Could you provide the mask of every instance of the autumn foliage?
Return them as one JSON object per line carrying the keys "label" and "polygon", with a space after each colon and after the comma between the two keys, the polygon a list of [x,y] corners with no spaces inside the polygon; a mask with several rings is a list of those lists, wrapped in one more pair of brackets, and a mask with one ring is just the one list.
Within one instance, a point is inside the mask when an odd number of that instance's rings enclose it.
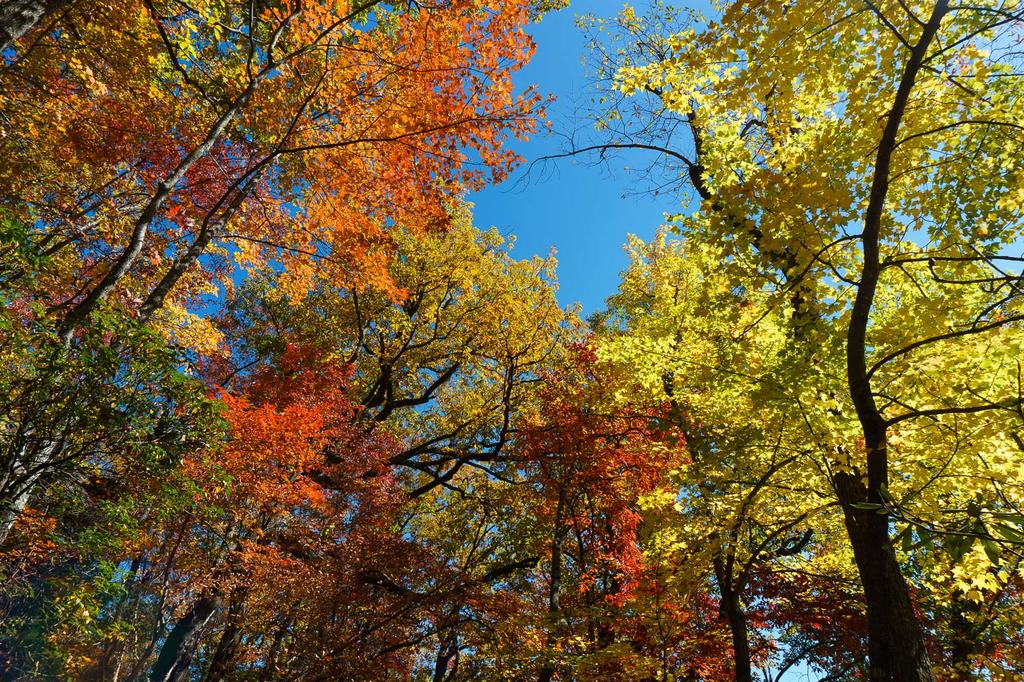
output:
{"label": "autumn foliage", "polygon": [[1022,398],[1024,188],[1021,143],[1024,6],[1015,0],[717,2],[707,16],[658,2],[608,18],[580,18],[593,55],[588,131],[567,135],[566,157],[628,150],[655,155],[645,177],[681,204],[650,239],[627,237],[628,264],[604,309],[587,317],[558,301],[555,256],[517,258],[514,237],[474,227],[471,193],[509,178],[521,160],[514,144],[542,130],[548,99],[520,78],[535,49],[529,26],[565,0],[13,0],[0,6],[0,679],[111,682],[268,682],[272,680],[776,682],[813,676],[833,682],[1007,682],[1024,678],[1024,402]]}

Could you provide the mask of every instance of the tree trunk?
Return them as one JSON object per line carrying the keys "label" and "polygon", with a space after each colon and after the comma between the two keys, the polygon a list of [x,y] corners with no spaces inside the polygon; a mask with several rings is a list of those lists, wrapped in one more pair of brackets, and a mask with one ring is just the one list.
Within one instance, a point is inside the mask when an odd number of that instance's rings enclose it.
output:
{"label": "tree trunk", "polygon": [[752,682],[752,673],[751,658],[748,635],[747,617],[735,593],[730,593],[729,597],[723,600],[722,610],[729,624],[733,646],[735,678],[736,682]]}
{"label": "tree trunk", "polygon": [[204,682],[217,682],[225,677],[230,671],[230,667],[238,648],[242,636],[241,624],[244,614],[247,595],[245,590],[235,591],[232,597],[225,627],[209,665]]}
{"label": "tree trunk", "polygon": [[[559,492],[559,497],[555,516],[552,543],[551,568],[549,594],[549,608],[550,628],[547,638],[548,647],[553,648],[556,641],[555,631],[558,625],[560,606],[560,596],[562,565],[562,546],[567,530],[562,523],[562,519],[566,503],[566,492],[564,484]],[[556,671],[555,665],[547,664],[540,671],[538,675],[538,682],[550,682],[553,678]]]}
{"label": "tree trunk", "polygon": [[288,617],[282,620],[278,629],[275,634],[273,642],[266,657],[264,667],[259,678],[260,682],[270,682],[275,678],[277,667],[277,663],[285,638],[287,635],[291,620],[291,615],[290,611]]}
{"label": "tree trunk", "polygon": [[752,669],[748,630],[747,617],[734,584],[731,572],[731,564],[718,556],[714,560],[715,575],[721,597],[720,612],[725,618],[729,626],[733,645],[733,651],[735,678],[736,682],[752,682]]}
{"label": "tree trunk", "polygon": [[150,682],[182,682],[187,679],[190,665],[204,629],[218,609],[219,605],[216,595],[203,596],[180,618],[166,638],[150,676]]}
{"label": "tree trunk", "polygon": [[433,682],[443,682],[449,678],[449,670],[451,662],[458,652],[458,632],[454,631],[449,637],[442,637],[440,641],[438,651],[435,660],[434,671],[432,679]]}
{"label": "tree trunk", "polygon": [[10,532],[23,511],[27,506],[30,499],[32,490],[31,487],[26,487],[22,492],[17,495],[10,501],[0,501],[0,547],[4,544]]}
{"label": "tree trunk", "polygon": [[0,3],[0,54],[13,46],[15,42],[34,28],[43,18],[64,6],[69,4],[70,0],[6,0]]}
{"label": "tree trunk", "polygon": [[866,598],[869,644],[869,679],[875,682],[933,682],[934,678],[924,644],[924,633],[919,623],[889,535],[888,516],[872,510],[858,509],[850,506],[851,501],[865,501],[866,493],[863,484],[855,474],[841,473],[835,476],[836,489],[843,503],[845,522]]}
{"label": "tree trunk", "polygon": [[[60,449],[60,439],[41,444],[38,450],[33,451],[31,442],[20,444],[13,448],[12,460],[7,463],[8,472],[0,481],[0,547],[4,544],[11,530],[29,503],[45,474],[49,473],[47,466],[57,455]],[[26,428],[22,431],[29,434],[32,429]]]}

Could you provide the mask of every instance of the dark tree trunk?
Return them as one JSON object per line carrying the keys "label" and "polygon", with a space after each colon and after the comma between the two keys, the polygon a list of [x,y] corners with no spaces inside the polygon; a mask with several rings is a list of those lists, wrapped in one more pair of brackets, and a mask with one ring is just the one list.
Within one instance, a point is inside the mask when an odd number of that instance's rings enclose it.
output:
{"label": "dark tree trunk", "polygon": [[449,678],[449,669],[452,661],[458,652],[458,634],[456,630],[448,637],[442,637],[439,646],[435,662],[433,678],[433,682],[443,682]]}
{"label": "dark tree trunk", "polygon": [[265,664],[260,676],[260,682],[270,682],[275,678],[277,667],[277,661],[279,656],[286,636],[287,636],[290,622],[290,618],[283,621],[275,634],[274,639],[269,652],[266,658]]}
{"label": "dark tree trunk", "polygon": [[220,606],[216,596],[210,595],[201,598],[180,618],[166,638],[159,655],[150,675],[150,682],[182,682],[188,678],[188,672],[203,631]]}
{"label": "dark tree trunk", "polygon": [[15,42],[34,28],[45,17],[64,6],[69,4],[70,0],[4,0],[0,5],[0,53],[13,46]]}
{"label": "dark tree trunk", "polygon": [[230,666],[236,654],[242,635],[241,624],[245,609],[246,597],[245,590],[233,593],[225,627],[209,665],[205,679],[206,682],[217,682],[225,677],[230,671]]}
{"label": "dark tree trunk", "polygon": [[747,617],[735,593],[730,593],[729,598],[724,600],[722,604],[722,610],[729,624],[733,646],[735,675],[736,682],[752,682],[752,675],[751,656],[748,635]]}
{"label": "dark tree trunk", "polygon": [[736,682],[752,682],[752,669],[747,617],[740,600],[739,594],[735,587],[731,572],[731,563],[719,557],[715,557],[714,562],[715,575],[721,597],[720,612],[729,625],[733,647],[734,669]]}
{"label": "dark tree trunk", "polygon": [[[555,631],[558,625],[560,608],[560,597],[562,562],[562,545],[564,541],[567,529],[563,527],[562,519],[566,503],[566,492],[564,484],[560,491],[555,517],[552,544],[551,569],[549,595],[549,606],[550,628],[547,639],[548,646],[553,647],[556,641]],[[538,682],[550,682],[553,678],[557,668],[552,664],[548,664],[541,669],[538,675]]]}
{"label": "dark tree trunk", "polygon": [[850,507],[851,501],[865,501],[866,492],[859,478],[852,474],[842,473],[835,477],[836,487],[844,507],[845,523],[854,553],[866,600],[869,644],[870,679],[874,682],[930,682],[934,680],[924,642],[924,633],[915,614],[908,587],[900,569],[890,537],[888,516],[872,511]]}

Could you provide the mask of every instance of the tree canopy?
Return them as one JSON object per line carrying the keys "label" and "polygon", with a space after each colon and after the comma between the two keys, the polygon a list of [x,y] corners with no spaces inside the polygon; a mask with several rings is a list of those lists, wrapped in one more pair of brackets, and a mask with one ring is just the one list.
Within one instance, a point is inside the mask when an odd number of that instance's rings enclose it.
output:
{"label": "tree canopy", "polygon": [[777,682],[793,679],[888,682],[1024,679],[1024,122],[1024,5],[1014,0],[724,1],[703,10],[657,2],[578,20],[590,43],[592,102],[561,156],[611,160],[623,149],[650,155],[645,178],[679,204],[649,240],[623,234],[629,261],[604,309],[588,317],[559,303],[555,256],[517,258],[514,236],[474,225],[472,192],[510,177],[521,161],[512,144],[542,131],[549,98],[521,78],[535,48],[529,25],[568,4],[560,0],[327,1],[13,0],[0,9],[0,607],[0,678],[14,680],[421,680]]}

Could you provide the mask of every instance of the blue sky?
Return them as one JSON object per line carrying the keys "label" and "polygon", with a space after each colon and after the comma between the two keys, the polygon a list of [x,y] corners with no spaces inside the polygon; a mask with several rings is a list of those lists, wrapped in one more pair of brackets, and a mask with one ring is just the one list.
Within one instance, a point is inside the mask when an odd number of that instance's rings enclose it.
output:
{"label": "blue sky", "polygon": [[[679,212],[678,202],[667,196],[636,195],[637,180],[622,170],[625,165],[643,166],[649,157],[627,153],[600,167],[593,165],[593,158],[565,159],[546,165],[543,175],[536,170],[526,180],[522,168],[502,184],[469,196],[475,207],[476,224],[482,228],[494,226],[517,237],[516,256],[546,255],[553,247],[557,252],[561,303],[582,302],[586,314],[603,308],[605,299],[614,292],[627,259],[622,248],[629,233],[649,238],[663,221],[664,212]],[[572,132],[575,103],[589,101],[590,92],[583,62],[585,51],[584,37],[574,24],[578,14],[612,16],[622,8],[622,0],[575,0],[568,9],[549,14],[531,29],[538,46],[533,62],[516,77],[519,85],[537,84],[542,92],[556,96],[557,100],[548,110],[555,134]],[[540,135],[526,143],[517,143],[512,147],[528,161],[564,151],[564,141],[557,136]],[[589,132],[593,128],[584,120],[577,124]],[[645,8],[646,2],[636,2],[637,10]]]}

